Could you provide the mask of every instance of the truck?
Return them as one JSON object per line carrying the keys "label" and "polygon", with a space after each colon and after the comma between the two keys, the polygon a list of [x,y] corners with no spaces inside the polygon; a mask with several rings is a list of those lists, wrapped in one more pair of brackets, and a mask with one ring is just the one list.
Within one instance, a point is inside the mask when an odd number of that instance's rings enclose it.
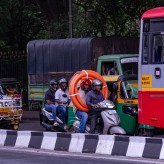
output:
{"label": "truck", "polygon": [[[47,40],[34,40],[29,42],[27,46],[28,62],[28,97],[30,110],[37,106],[40,109],[44,100],[44,93],[48,90],[49,86],[49,81],[52,79],[60,79],[61,77],[65,77],[69,80],[74,73],[81,70],[86,70],[91,69],[96,71],[104,76],[112,75],[116,75],[137,74],[138,70],[138,40],[125,40],[121,39],[115,40],[113,38],[109,39],[105,38],[71,38],[67,39]],[[120,49],[117,47],[120,45]],[[121,46],[121,41],[122,43],[123,46]],[[132,42],[134,42],[132,47]]]}

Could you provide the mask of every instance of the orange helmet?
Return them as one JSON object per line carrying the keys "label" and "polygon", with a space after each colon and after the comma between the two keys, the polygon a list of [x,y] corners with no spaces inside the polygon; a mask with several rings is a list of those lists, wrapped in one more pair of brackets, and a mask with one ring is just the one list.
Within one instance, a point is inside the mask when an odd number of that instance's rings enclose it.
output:
{"label": "orange helmet", "polygon": [[84,80],[83,80],[80,85],[81,89],[85,90],[83,89],[85,89],[84,86],[84,85],[88,85],[91,86],[91,81],[88,79]]}

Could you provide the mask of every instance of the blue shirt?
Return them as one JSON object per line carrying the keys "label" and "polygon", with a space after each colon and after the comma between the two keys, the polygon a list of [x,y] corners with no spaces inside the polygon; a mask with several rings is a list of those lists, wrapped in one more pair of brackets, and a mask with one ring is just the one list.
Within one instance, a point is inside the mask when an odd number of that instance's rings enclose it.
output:
{"label": "blue shirt", "polygon": [[50,88],[47,92],[46,90],[45,97],[45,105],[47,103],[46,100],[50,100],[50,101],[55,103],[55,91],[52,91]]}
{"label": "blue shirt", "polygon": [[92,90],[90,91],[86,94],[86,104],[88,105],[90,110],[88,111],[91,113],[96,113],[102,111],[98,108],[95,108],[91,107],[91,104],[96,104],[103,101],[104,99],[104,97],[102,93],[100,92],[98,93]]}

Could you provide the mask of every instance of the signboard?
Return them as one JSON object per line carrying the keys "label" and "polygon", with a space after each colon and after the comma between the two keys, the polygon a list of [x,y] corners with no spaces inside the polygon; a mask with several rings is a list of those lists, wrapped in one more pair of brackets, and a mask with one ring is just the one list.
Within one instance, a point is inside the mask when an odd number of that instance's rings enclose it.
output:
{"label": "signboard", "polygon": [[121,59],[121,63],[129,63],[138,62],[138,57],[134,57],[132,58],[125,58]]}
{"label": "signboard", "polygon": [[148,88],[152,87],[152,75],[142,75],[142,88]]}

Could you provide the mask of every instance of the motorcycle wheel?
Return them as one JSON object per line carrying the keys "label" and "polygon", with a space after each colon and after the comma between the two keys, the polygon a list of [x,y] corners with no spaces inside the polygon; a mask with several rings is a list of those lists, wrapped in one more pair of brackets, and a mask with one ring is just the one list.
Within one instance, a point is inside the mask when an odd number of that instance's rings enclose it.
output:
{"label": "motorcycle wheel", "polygon": [[144,129],[142,128],[138,130],[138,136],[152,137],[154,136],[154,131],[151,129]]}
{"label": "motorcycle wheel", "polygon": [[75,131],[73,126],[71,126],[68,130],[68,132],[72,133],[76,133],[76,131]]}

